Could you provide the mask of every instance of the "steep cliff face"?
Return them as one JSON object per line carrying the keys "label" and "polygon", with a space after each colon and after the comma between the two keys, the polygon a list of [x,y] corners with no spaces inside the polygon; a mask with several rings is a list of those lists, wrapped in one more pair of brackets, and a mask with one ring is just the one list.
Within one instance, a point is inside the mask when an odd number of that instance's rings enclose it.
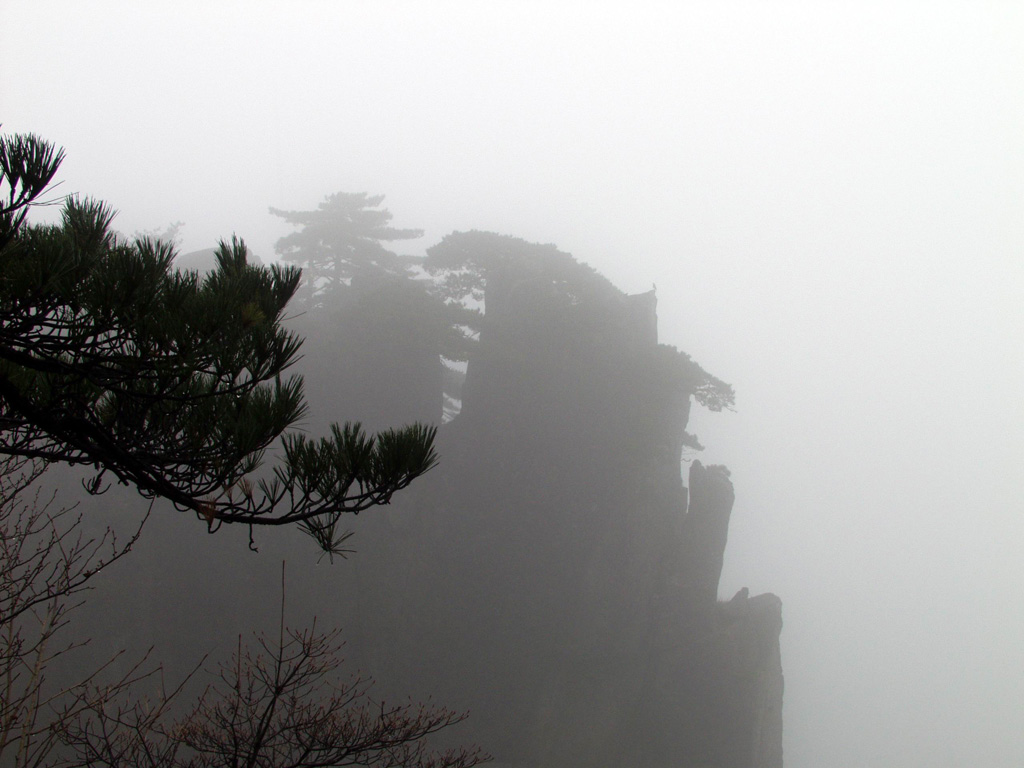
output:
{"label": "steep cliff face", "polygon": [[[500,765],[527,768],[781,768],[783,678],[780,659],[781,603],[774,595],[717,597],[734,496],[729,470],[692,460],[696,437],[686,433],[692,403],[714,408],[729,404],[732,391],[676,349],[657,343],[656,295],[625,296],[597,274],[553,248],[472,232],[443,242],[462,261],[484,266],[486,311],[466,375],[461,413],[440,431],[441,464],[396,497],[394,504],[351,519],[357,555],[332,567],[311,562],[309,543],[259,537],[260,547],[289,557],[288,620],[318,616],[318,627],[343,627],[349,669],[377,678],[377,695],[393,702],[411,697],[470,712],[470,719],[441,738],[484,745]],[[361,420],[374,429],[410,420],[440,420],[442,381],[437,339],[444,320],[416,286],[387,281],[357,285],[328,313],[301,317],[308,391],[318,411],[303,425],[316,435],[326,417]],[[122,616],[114,646],[92,645],[98,664],[122,642],[143,648],[171,640],[171,648],[206,648],[250,630],[260,614],[276,627],[276,569],[246,550],[243,530],[211,536],[161,515],[116,578],[141,590],[108,607],[92,636],[113,640],[109,616]],[[162,657],[183,671],[196,664],[191,651]]]}
{"label": "steep cliff face", "polygon": [[[684,355],[657,342],[655,295],[625,296],[589,269],[576,284],[572,265],[549,247],[518,271],[514,260],[501,262],[487,284],[485,321],[467,371],[461,414],[441,431],[442,465],[408,491],[387,514],[375,516],[359,526],[359,607],[350,623],[352,657],[397,694],[425,695],[473,714],[458,738],[476,739],[494,753],[500,764],[540,766],[718,766],[722,768],[782,768],[781,602],[771,595],[716,601],[734,494],[728,470],[691,461],[686,488],[679,474],[683,448],[697,441],[685,432],[692,400],[719,405],[732,392]],[[391,399],[401,399],[402,386],[423,389],[415,375],[404,384],[387,381]],[[545,271],[545,257],[558,260],[558,280]],[[347,393],[347,402],[359,403],[359,393]]]}

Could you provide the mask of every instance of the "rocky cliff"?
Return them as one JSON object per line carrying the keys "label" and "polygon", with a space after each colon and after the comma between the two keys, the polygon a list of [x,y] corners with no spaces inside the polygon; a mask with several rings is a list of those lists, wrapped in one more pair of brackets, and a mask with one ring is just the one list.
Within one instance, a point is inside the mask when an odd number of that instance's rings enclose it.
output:
{"label": "rocky cliff", "polygon": [[[446,237],[441,253],[474,254],[485,283],[485,312],[478,344],[469,361],[459,415],[441,430],[442,465],[399,498],[393,509],[360,522],[358,606],[348,624],[352,657],[395,693],[422,695],[472,713],[458,737],[479,740],[502,766],[717,766],[721,768],[781,768],[781,602],[773,595],[716,599],[734,494],[728,470],[691,460],[685,487],[679,471],[684,447],[700,445],[686,430],[691,401],[721,407],[732,391],[676,349],[657,343],[656,295],[626,296],[565,253],[483,233]],[[423,403],[418,419],[439,419],[438,360],[421,355],[421,369],[372,383],[327,384],[348,404],[371,402],[376,412],[409,412],[409,403]],[[346,347],[400,356],[417,329],[395,334],[394,306],[376,304],[381,320],[365,328],[387,328],[391,337],[347,333]]]}
{"label": "rocky cliff", "polygon": [[[155,513],[135,554],[112,572],[117,589],[98,589],[78,621],[97,665],[121,647],[144,649],[154,644],[171,680],[193,668],[202,652],[224,659],[254,627],[276,627],[281,558],[288,558],[288,622],[343,628],[348,670],[375,677],[377,694],[393,702],[411,697],[470,712],[470,719],[440,736],[483,745],[504,766],[539,768],[782,767],[782,675],[780,657],[781,603],[774,595],[717,597],[734,493],[728,470],[696,461],[699,441],[686,431],[691,407],[728,408],[733,392],[684,354],[658,342],[655,293],[626,296],[597,273],[554,248],[484,233],[451,234],[431,251],[432,267],[448,271],[449,301],[468,287],[485,304],[467,358],[460,411],[440,432],[441,465],[395,497],[395,504],[350,519],[357,554],[344,561],[320,564],[298,532],[257,533],[260,556],[249,552],[244,528],[208,536],[191,518]],[[421,284],[383,279],[354,280],[327,309],[300,313],[297,330],[307,337],[302,365],[314,414],[302,426],[315,436],[329,419],[361,420],[372,430],[412,420],[441,421],[444,391],[455,393],[440,357],[451,321]],[[123,499],[127,518],[137,521],[138,499],[131,493]],[[90,503],[110,507],[116,490]]]}

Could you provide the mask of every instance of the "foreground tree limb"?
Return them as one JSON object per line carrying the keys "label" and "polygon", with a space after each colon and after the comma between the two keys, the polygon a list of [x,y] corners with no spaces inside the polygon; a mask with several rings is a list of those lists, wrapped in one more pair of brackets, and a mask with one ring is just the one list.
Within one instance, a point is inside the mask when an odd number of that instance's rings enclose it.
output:
{"label": "foreground tree limb", "polygon": [[[297,359],[302,340],[281,326],[284,312],[300,281],[299,269],[254,266],[241,239],[220,243],[216,269],[201,280],[197,273],[172,271],[173,247],[147,238],[125,241],[110,230],[113,211],[102,202],[68,198],[59,226],[26,225],[25,214],[53,178],[63,155],[35,136],[0,137],[0,191],[8,190],[0,213],[0,454],[52,462],[88,465],[96,470],[87,486],[92,493],[103,492],[107,478],[135,486],[145,498],[168,498],[178,509],[194,511],[213,531],[226,522],[257,526],[300,524],[327,552],[339,552],[347,534],[338,530],[340,516],[384,503],[436,463],[435,428],[416,425],[369,436],[357,425],[334,426],[328,438],[313,440],[287,431],[306,413],[301,377],[284,375]],[[266,451],[280,440],[282,458],[270,473],[258,473]]]}

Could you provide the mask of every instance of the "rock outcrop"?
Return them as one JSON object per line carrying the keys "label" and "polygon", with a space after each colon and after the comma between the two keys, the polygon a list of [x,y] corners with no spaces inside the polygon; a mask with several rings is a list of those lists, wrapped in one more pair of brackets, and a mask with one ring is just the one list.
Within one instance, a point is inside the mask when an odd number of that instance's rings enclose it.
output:
{"label": "rock outcrop", "polygon": [[[686,355],[658,342],[655,293],[627,296],[566,253],[484,233],[450,235],[433,255],[452,269],[478,268],[469,283],[484,285],[486,309],[465,375],[461,412],[439,432],[441,464],[396,497],[394,504],[350,519],[357,555],[331,567],[315,565],[308,541],[285,542],[286,533],[257,536],[263,558],[247,551],[245,531],[226,530],[214,537],[172,515],[154,516],[135,556],[118,568],[116,600],[97,589],[94,637],[114,644],[89,646],[99,663],[120,647],[160,645],[158,654],[172,671],[193,669],[197,648],[227,657],[237,636],[259,625],[276,627],[276,556],[289,557],[288,620],[344,629],[348,668],[376,678],[376,695],[395,702],[411,697],[470,712],[470,719],[440,738],[482,744],[501,766],[521,768],[782,768],[782,676],[780,655],[781,603],[776,596],[743,593],[721,603],[717,594],[735,493],[728,470],[692,459],[699,440],[686,432],[692,403],[716,409],[730,405],[733,392]],[[297,330],[307,337],[302,368],[314,414],[302,425],[315,436],[328,418],[361,420],[372,430],[412,420],[441,421],[443,377],[437,337],[445,319],[421,288],[395,280],[355,284],[334,307],[300,317]],[[689,461],[685,486],[679,469]]]}
{"label": "rock outcrop", "polygon": [[[655,295],[626,296],[581,264],[577,285],[573,264],[551,247],[520,245],[529,255],[520,271],[511,255],[498,263],[486,288],[486,311],[478,348],[469,360],[461,413],[441,430],[442,465],[407,491],[390,512],[369,517],[359,528],[359,607],[349,623],[352,657],[398,695],[420,695],[472,713],[457,738],[476,740],[494,753],[500,766],[782,768],[782,674],[780,658],[781,603],[774,595],[741,596],[723,604],[716,600],[734,494],[727,468],[691,461],[686,488],[679,472],[684,447],[699,444],[686,430],[692,400],[719,407],[732,392],[680,352],[657,343]],[[376,387],[401,401],[403,385],[392,378]],[[423,378],[406,379],[419,403]],[[488,236],[473,232],[472,247],[487,247]],[[360,403],[359,392],[338,392],[347,403]],[[557,265],[557,280],[545,271],[547,258]]]}

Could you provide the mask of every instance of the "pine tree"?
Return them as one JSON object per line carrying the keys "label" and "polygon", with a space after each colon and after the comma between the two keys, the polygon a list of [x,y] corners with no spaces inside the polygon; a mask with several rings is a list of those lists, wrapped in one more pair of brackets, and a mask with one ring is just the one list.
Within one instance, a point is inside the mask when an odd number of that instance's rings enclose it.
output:
{"label": "pine tree", "polygon": [[389,225],[393,214],[381,206],[385,196],[339,192],[326,197],[314,211],[286,211],[271,207],[269,211],[298,229],[279,239],[274,248],[284,261],[294,263],[303,269],[309,297],[335,292],[340,286],[350,284],[354,278],[405,277],[412,261],[389,250],[382,243],[420,238],[424,231],[416,229],[397,229]]}
{"label": "pine tree", "polygon": [[[67,198],[59,225],[31,225],[25,219],[30,208],[40,203],[64,155],[35,135],[0,136],[0,454],[93,467],[89,491],[101,492],[108,477],[135,486],[145,498],[164,497],[181,510],[191,510],[213,530],[226,523],[260,526],[299,524],[328,552],[338,552],[348,534],[337,530],[341,515],[384,503],[435,464],[435,429],[418,424],[369,436],[357,424],[331,425],[330,436],[316,441],[289,430],[306,412],[301,377],[285,375],[298,356],[302,339],[281,326],[283,314],[301,279],[298,268],[253,265],[242,239],[220,242],[216,269],[206,276],[173,270],[174,247],[146,237],[126,241],[111,230],[112,208],[94,199]],[[282,456],[270,471],[260,471],[266,451],[279,442]]]}

